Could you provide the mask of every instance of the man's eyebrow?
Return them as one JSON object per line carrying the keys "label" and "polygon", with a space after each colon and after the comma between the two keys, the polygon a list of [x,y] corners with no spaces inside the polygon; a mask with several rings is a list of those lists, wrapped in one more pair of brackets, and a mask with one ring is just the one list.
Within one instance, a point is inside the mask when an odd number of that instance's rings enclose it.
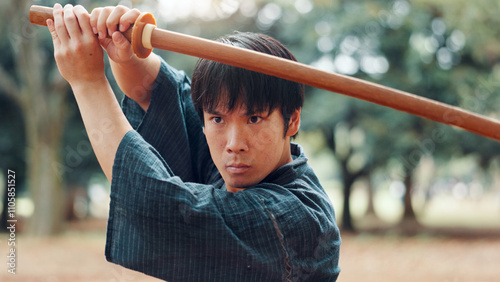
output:
{"label": "man's eyebrow", "polygon": [[205,112],[210,115],[222,115],[222,112],[221,114],[218,110],[217,112],[217,109],[206,109]]}
{"label": "man's eyebrow", "polygon": [[263,109],[259,110],[257,109],[253,109],[255,110],[247,111],[246,110],[246,115],[249,116],[259,115],[265,117],[269,116],[270,115],[272,111],[267,110]]}
{"label": "man's eyebrow", "polygon": [[[249,116],[260,115],[264,117],[266,117],[270,115],[272,113],[268,110],[261,109],[263,110],[255,109],[250,111],[247,109],[244,114],[245,116]],[[232,112],[232,110],[231,110],[224,112],[219,112],[221,111],[217,108],[208,108],[210,109],[205,109],[204,112],[210,115],[214,115],[221,116],[226,114],[230,112]]]}

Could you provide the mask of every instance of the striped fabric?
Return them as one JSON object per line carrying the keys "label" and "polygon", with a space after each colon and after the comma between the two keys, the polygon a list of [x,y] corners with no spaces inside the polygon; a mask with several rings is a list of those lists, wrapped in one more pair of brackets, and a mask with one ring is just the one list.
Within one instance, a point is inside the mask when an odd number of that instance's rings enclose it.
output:
{"label": "striped fabric", "polygon": [[123,109],[134,130],[127,133],[121,142],[115,158],[106,246],[106,258],[110,261],[128,268],[169,281],[335,281],[339,273],[339,250],[341,241],[332,205],[314,173],[307,163],[307,159],[299,145],[291,144],[293,160],[270,174],[259,184],[236,193],[227,192],[223,181],[211,160],[200,122],[190,99],[190,81],[184,73],[176,70],[163,61],[153,93],[151,104],[146,114],[132,99],[124,98]]}

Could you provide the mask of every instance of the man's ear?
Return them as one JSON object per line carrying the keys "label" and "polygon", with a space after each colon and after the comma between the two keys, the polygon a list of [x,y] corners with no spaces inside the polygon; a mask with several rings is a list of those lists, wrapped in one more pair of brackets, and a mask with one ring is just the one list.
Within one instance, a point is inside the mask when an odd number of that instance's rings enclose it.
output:
{"label": "man's ear", "polygon": [[295,111],[292,114],[289,121],[288,128],[287,133],[286,131],[286,136],[292,136],[296,135],[299,129],[300,125],[300,118],[301,108],[300,108]]}

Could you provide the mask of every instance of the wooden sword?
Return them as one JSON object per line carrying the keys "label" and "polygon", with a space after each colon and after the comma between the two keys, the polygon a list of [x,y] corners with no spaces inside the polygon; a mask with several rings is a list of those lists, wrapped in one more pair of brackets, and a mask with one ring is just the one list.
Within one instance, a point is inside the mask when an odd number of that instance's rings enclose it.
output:
{"label": "wooden sword", "polygon": [[[141,58],[146,58],[154,48],[162,49],[210,60],[274,76],[367,101],[455,127],[495,140],[500,142],[500,122],[491,118],[440,102],[402,91],[345,75],[323,71],[301,63],[246,49],[192,36],[157,28],[155,18],[150,13],[142,13],[129,29],[123,33],[131,43],[135,54]],[[46,26],[46,20],[53,17],[53,8],[34,5],[30,7],[29,17],[31,23]]]}

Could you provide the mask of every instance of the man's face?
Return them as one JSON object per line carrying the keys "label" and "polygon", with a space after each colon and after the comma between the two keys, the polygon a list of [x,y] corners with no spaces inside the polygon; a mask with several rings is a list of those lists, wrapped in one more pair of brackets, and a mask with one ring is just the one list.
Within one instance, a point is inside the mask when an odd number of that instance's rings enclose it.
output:
{"label": "man's face", "polygon": [[235,192],[260,182],[269,174],[281,166],[291,161],[290,146],[290,136],[297,132],[300,115],[300,110],[290,119],[290,126],[285,137],[284,130],[284,120],[279,110],[275,110],[269,114],[267,112],[248,115],[245,106],[240,105],[232,111],[219,107],[213,112],[204,112],[204,130],[212,158],[224,180],[228,191]]}

